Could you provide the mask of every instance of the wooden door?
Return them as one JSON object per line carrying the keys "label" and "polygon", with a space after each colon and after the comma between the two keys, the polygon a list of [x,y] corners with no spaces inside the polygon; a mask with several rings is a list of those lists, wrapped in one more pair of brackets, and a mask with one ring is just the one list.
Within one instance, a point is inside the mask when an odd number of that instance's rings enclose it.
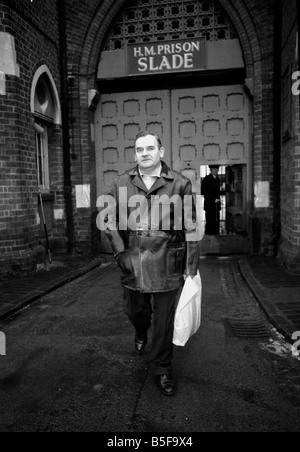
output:
{"label": "wooden door", "polygon": [[217,164],[221,165],[248,164],[250,152],[251,134],[251,112],[250,103],[242,85],[203,88],[180,89],[172,91],[172,131],[173,165],[175,170],[191,175],[195,183],[195,191],[200,192],[200,167],[204,165]]}

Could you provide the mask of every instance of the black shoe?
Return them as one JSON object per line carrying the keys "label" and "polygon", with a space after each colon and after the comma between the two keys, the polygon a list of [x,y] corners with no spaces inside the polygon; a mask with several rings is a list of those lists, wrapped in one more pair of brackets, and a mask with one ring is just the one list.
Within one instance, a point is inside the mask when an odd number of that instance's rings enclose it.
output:
{"label": "black shoe", "polygon": [[140,353],[144,350],[148,342],[148,338],[147,337],[143,338],[142,339],[136,336],[135,339],[135,347],[137,352]]}
{"label": "black shoe", "polygon": [[176,388],[175,383],[173,379],[170,375],[162,375],[158,376],[158,386],[162,394],[168,397],[171,397],[175,395],[176,393]]}

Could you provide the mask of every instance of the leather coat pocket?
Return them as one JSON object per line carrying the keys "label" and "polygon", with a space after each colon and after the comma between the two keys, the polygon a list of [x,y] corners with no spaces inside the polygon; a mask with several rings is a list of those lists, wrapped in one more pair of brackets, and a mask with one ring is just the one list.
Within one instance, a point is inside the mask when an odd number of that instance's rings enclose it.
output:
{"label": "leather coat pocket", "polygon": [[185,243],[181,244],[173,244],[167,247],[167,258],[166,262],[167,266],[166,270],[168,275],[183,274],[184,272],[185,259],[186,251],[186,247]]}

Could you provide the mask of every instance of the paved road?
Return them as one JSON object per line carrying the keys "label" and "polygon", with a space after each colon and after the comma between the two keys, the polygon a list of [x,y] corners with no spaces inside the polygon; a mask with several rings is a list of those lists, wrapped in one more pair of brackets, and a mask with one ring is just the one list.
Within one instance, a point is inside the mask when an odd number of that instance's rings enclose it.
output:
{"label": "paved road", "polygon": [[0,356],[0,432],[44,432],[67,431],[130,432],[300,432],[300,362],[293,357],[291,351],[266,321],[239,274],[237,260],[209,258],[201,262],[201,271],[204,284],[202,328],[185,349],[176,349],[174,367],[179,383],[178,395],[173,399],[165,399],[154,385],[153,378],[146,369],[149,351],[138,357],[133,349],[133,331],[123,312],[123,294],[119,284],[119,271],[114,266],[94,271],[37,302],[18,316],[0,325],[7,338],[7,357]]}

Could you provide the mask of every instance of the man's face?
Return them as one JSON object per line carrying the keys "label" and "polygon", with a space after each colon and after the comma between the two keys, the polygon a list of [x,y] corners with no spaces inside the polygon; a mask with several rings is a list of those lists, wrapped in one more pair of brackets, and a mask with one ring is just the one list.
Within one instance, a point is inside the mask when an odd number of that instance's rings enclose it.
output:
{"label": "man's face", "polygon": [[219,172],[219,168],[212,168],[211,170],[211,174],[216,177],[218,176]]}
{"label": "man's face", "polygon": [[136,160],[140,168],[146,170],[151,170],[157,168],[160,164],[160,163],[164,156],[165,151],[163,147],[160,148],[156,138],[151,135],[147,135],[149,136],[139,138],[136,142],[135,151]]}

